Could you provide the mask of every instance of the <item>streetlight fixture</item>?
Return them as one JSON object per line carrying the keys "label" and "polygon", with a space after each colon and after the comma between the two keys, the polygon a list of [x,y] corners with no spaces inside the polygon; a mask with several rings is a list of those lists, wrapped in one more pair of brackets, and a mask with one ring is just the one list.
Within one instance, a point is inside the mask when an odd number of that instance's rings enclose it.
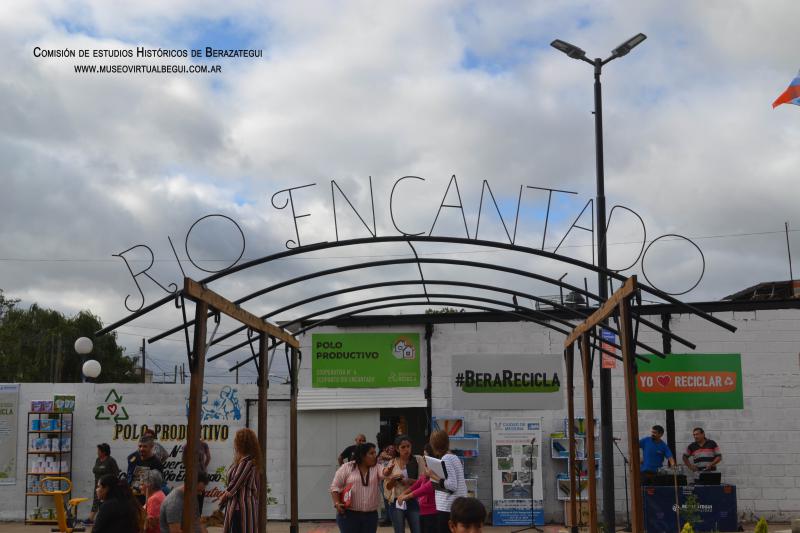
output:
{"label": "streetlight fixture", "polygon": [[75,351],[82,357],[82,381],[85,382],[86,378],[93,379],[97,378],[101,371],[101,366],[99,362],[95,360],[86,360],[86,356],[92,352],[93,348],[93,344],[92,340],[86,337],[80,337],[75,341],[74,346]]}
{"label": "streetlight fixture", "polygon": [[[596,58],[590,61],[582,49],[565,41],[556,39],[550,45],[571,58],[587,62],[594,66],[594,102],[596,154],[596,214],[598,265],[602,270],[598,274],[598,293],[601,303],[608,298],[607,278],[604,271],[607,267],[606,214],[604,187],[603,135],[602,124],[602,97],[600,77],[603,65],[619,57],[623,57],[647,38],[645,34],[638,33],[615,48],[607,59]],[[614,469],[613,457],[614,449],[612,414],[611,373],[609,368],[604,368],[600,356],[600,400],[601,422],[601,463],[604,522],[608,531],[615,531],[615,501],[613,475]]]}
{"label": "streetlight fixture", "polygon": [[100,375],[101,371],[101,366],[99,362],[93,359],[85,362],[82,367],[82,372],[85,377],[91,380],[96,378]]}

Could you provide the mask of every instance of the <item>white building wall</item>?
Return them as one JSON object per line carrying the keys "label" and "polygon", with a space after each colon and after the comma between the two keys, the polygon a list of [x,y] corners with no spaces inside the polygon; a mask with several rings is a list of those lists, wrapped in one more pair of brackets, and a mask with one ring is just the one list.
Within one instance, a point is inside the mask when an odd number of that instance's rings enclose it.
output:
{"label": "white building wall", "polygon": [[[724,481],[737,485],[739,513],[745,518],[764,515],[768,519],[786,519],[800,512],[800,339],[800,310],[780,310],[740,313],[719,313],[714,315],[737,326],[737,333],[731,333],[692,315],[673,316],[671,327],[674,332],[697,344],[696,353],[742,353],[744,410],[676,411],[676,447],[682,451],[692,439],[690,430],[695,426],[703,426],[708,437],[719,442],[723,455],[722,469]],[[490,418],[509,416],[541,416],[544,421],[544,435],[561,429],[567,406],[561,411],[487,410],[460,411],[451,404],[451,356],[461,354],[562,353],[564,337],[541,326],[521,323],[442,324],[435,326],[432,342],[433,416],[464,417],[466,431],[481,434],[480,457],[472,461],[479,480],[479,498],[491,506],[491,477]],[[546,520],[563,521],[563,504],[556,500],[554,476],[565,469],[564,461],[549,458],[549,441],[546,437],[543,462]],[[624,391],[621,363],[612,373],[614,434],[623,438],[626,432]],[[615,454],[616,511],[619,517],[624,517],[625,497],[621,457]],[[641,411],[639,418],[640,434],[647,434],[654,423],[665,425],[665,413],[661,411]],[[576,416],[583,416],[583,383],[580,367],[576,364]],[[661,335],[642,328],[639,335],[643,341],[657,348],[661,348]],[[599,381],[595,365],[595,416],[599,419]],[[673,353],[691,353],[673,341]],[[619,443],[626,454],[625,440]],[[649,317],[659,324],[661,317]],[[602,498],[601,488],[598,483],[598,495]]]}
{"label": "white building wall", "polygon": [[[744,387],[744,410],[676,411],[677,446],[681,451],[691,440],[691,428],[699,425],[722,447],[724,480],[738,486],[738,510],[744,519],[762,515],[769,520],[786,519],[800,512],[800,313],[800,309],[738,313],[720,313],[715,316],[736,325],[737,333],[730,333],[692,315],[674,316],[671,326],[674,332],[697,344],[696,353],[741,353]],[[31,400],[51,399],[54,394],[76,394],[75,431],[73,437],[73,478],[76,496],[91,496],[96,443],[107,442],[122,469],[126,455],[135,449],[135,440],[114,439],[113,424],[95,420],[96,409],[112,387],[120,394],[133,423],[185,423],[185,402],[189,385],[136,384],[122,385],[66,384],[22,384],[20,395],[17,485],[0,486],[0,520],[19,520],[23,519],[27,412]],[[494,417],[543,417],[545,435],[561,429],[567,408],[559,411],[501,410],[457,410],[451,403],[451,357],[459,354],[562,353],[564,336],[531,323],[436,324],[432,339],[432,388],[433,416],[465,418],[466,431],[481,434],[480,456],[473,460],[473,470],[479,477],[479,498],[491,507],[491,478],[490,419]],[[270,485],[277,504],[269,507],[269,519],[288,519],[289,512],[288,402],[270,401],[268,424],[268,472]],[[236,385],[242,412],[241,420],[230,420],[229,438],[223,442],[209,442],[212,453],[211,471],[231,463],[233,432],[245,424],[245,399],[258,397],[255,385]],[[546,520],[563,521],[563,504],[556,500],[554,475],[565,469],[564,461],[550,459],[548,437],[542,454]],[[625,436],[624,392],[621,365],[612,371],[614,431],[616,436]],[[615,455],[616,507],[619,519],[624,516],[625,500],[621,457]],[[423,355],[421,359],[422,388],[426,380],[423,326],[382,327],[349,329],[343,331],[420,331]],[[639,417],[640,433],[645,435],[652,424],[666,425],[663,411],[642,411]],[[583,416],[583,380],[578,366],[576,370],[576,415]],[[661,335],[643,328],[639,338],[657,348],[661,346]],[[300,369],[301,388],[310,386],[310,364],[306,359]],[[287,399],[288,388],[271,384],[270,399]],[[350,442],[346,434],[337,435],[336,450],[321,451],[331,456]],[[206,386],[212,399],[218,396],[222,386]],[[595,387],[595,416],[599,417],[599,390]],[[310,353],[310,336],[303,339],[303,353]],[[256,405],[251,405],[251,425],[255,430]],[[673,341],[673,353],[689,353]],[[90,505],[83,504],[81,513],[84,517]],[[178,442],[163,442],[168,450]],[[627,454],[624,439],[620,444]]]}
{"label": "white building wall", "polygon": [[[26,484],[26,458],[28,414],[31,400],[51,400],[54,394],[75,394],[76,408],[74,415],[72,465],[73,497],[92,497],[94,481],[92,470],[96,457],[96,444],[107,442],[121,470],[126,471],[126,456],[135,450],[142,424],[185,425],[188,385],[152,384],[21,384],[19,398],[17,460],[17,483],[13,485],[0,485],[0,520],[20,520],[24,518]],[[233,390],[239,403],[239,418],[235,417],[232,409],[215,408],[225,385],[207,385],[205,389],[209,400],[205,405],[208,412],[203,423],[227,427],[227,439],[220,434],[206,440],[211,452],[210,474],[221,468],[227,468],[233,458],[232,443],[235,432],[246,424],[246,399],[257,399],[257,387],[253,385],[229,385],[228,393]],[[277,504],[269,507],[270,518],[286,518],[288,495],[288,402],[271,401],[268,422],[268,480]],[[128,425],[129,439],[124,431],[117,432],[114,420],[96,420],[98,406],[105,405],[105,399],[112,388],[122,397],[117,412],[121,414],[123,406],[128,415],[128,420],[117,420],[117,424]],[[168,452],[185,442],[165,437],[158,440]],[[288,387],[270,387],[270,398],[288,398]],[[204,505],[204,513],[209,515],[216,506],[209,498]],[[86,517],[91,505],[90,501],[80,506],[80,517]],[[251,408],[251,426],[255,429],[257,407],[254,403]],[[52,507],[51,498],[41,497],[39,507]],[[222,483],[210,483],[209,490],[222,489]],[[35,506],[35,498],[29,498],[29,509]],[[179,455],[170,461],[181,461]],[[183,470],[176,465],[173,471]]]}

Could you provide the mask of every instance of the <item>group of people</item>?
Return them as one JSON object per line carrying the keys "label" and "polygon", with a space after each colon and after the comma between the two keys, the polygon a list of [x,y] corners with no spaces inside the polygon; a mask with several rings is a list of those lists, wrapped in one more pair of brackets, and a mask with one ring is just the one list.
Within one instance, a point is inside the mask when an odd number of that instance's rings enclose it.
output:
{"label": "group of people", "polygon": [[341,533],[375,533],[378,526],[378,509],[384,507],[396,533],[403,533],[407,522],[411,533],[460,533],[480,531],[487,512],[481,502],[474,498],[468,498],[462,462],[449,450],[449,437],[445,431],[434,431],[424,449],[424,455],[440,459],[446,476],[442,479],[429,469],[423,456],[413,455],[411,438],[401,434],[379,454],[375,444],[367,442],[365,435],[357,435],[355,444],[345,449],[339,457],[340,464],[330,486],[332,502],[337,513],[336,520]]}
{"label": "group of people", "polygon": [[[719,446],[715,441],[706,438],[703,428],[695,427],[692,432],[693,442],[689,444],[683,455],[683,462],[690,471],[699,473],[715,471],[722,458]],[[659,425],[653,425],[650,436],[643,437],[639,442],[639,447],[642,453],[641,467],[640,469],[646,480],[656,475],[666,459],[669,465],[674,468],[676,464],[673,454],[662,438],[665,432],[663,427]]]}
{"label": "group of people", "polygon": [[[97,445],[97,458],[93,471],[95,478],[95,495],[89,519],[93,524],[92,533],[181,533],[185,488],[184,484],[169,488],[164,481],[164,466],[168,453],[155,441],[154,434],[146,432],[138,441],[137,450],[128,456],[128,467],[126,473],[122,474],[107,443]],[[264,488],[262,456],[256,433],[244,427],[236,433],[234,439],[234,459],[227,472],[226,489],[215,499],[224,511],[224,533],[255,533],[258,526],[258,506],[259,496]],[[197,479],[196,533],[205,533],[205,526],[200,522],[205,490],[209,480],[207,469],[210,459],[210,452],[206,443],[202,442],[195,459],[187,457],[185,446],[182,460],[185,467],[190,460],[196,461]]]}

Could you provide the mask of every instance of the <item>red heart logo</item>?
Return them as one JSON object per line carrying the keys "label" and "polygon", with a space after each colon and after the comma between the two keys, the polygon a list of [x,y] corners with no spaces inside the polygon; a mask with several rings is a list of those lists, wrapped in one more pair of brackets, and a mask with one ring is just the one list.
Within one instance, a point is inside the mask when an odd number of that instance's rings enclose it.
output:
{"label": "red heart logo", "polygon": [[657,381],[661,386],[665,387],[669,385],[671,381],[671,377],[666,375],[664,376],[659,376],[657,377]]}
{"label": "red heart logo", "polygon": [[107,407],[107,411],[112,415],[114,415],[116,413],[117,409],[117,404],[113,403],[115,404],[109,404]]}

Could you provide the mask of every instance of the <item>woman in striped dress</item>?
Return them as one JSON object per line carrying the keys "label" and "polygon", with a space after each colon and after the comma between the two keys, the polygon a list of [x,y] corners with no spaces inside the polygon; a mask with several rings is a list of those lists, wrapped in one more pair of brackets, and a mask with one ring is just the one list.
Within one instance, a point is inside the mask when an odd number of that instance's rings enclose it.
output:
{"label": "woman in striped dress", "polygon": [[247,428],[243,428],[236,432],[234,440],[234,460],[228,471],[228,476],[226,489],[219,497],[220,504],[225,506],[224,533],[256,533],[258,529],[258,509],[259,495],[263,485],[262,475],[263,471],[262,458],[259,444],[255,433]]}

